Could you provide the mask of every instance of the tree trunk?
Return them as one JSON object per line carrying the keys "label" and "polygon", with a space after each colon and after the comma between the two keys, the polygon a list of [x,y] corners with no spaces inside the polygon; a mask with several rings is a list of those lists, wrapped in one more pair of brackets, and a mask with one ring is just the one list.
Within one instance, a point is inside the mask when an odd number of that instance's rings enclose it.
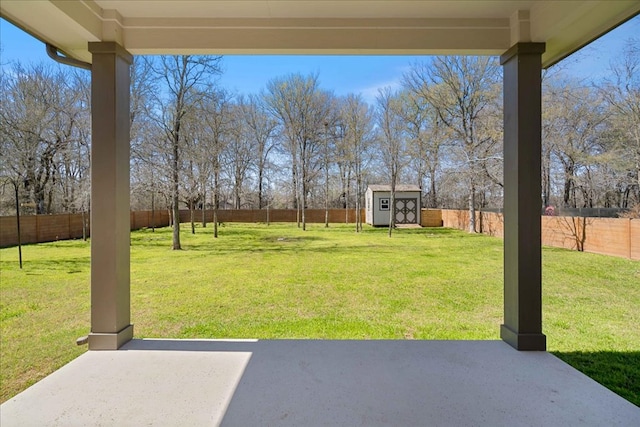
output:
{"label": "tree trunk", "polygon": [[22,253],[21,233],[20,212],[20,205],[19,192],[18,181],[13,182],[15,193],[16,219],[16,226],[18,247],[19,257],[19,266],[21,270],[23,268]]}
{"label": "tree trunk", "polygon": [[325,228],[329,228],[329,179],[328,166],[324,169],[326,170],[325,179]]}
{"label": "tree trunk", "polygon": [[361,207],[360,187],[361,185],[358,172],[356,170],[356,193],[355,210],[355,214],[356,232],[358,233],[362,230]]}
{"label": "tree trunk", "polygon": [[344,208],[346,213],[345,214],[345,224],[348,224],[349,221],[348,204],[350,194],[349,193],[350,185],[349,187],[350,177],[350,170],[348,170],[347,175],[347,180],[345,194],[344,192],[345,197]]}
{"label": "tree trunk", "polygon": [[476,233],[475,202],[475,184],[472,183],[471,186],[468,198],[469,216],[469,233]]}
{"label": "tree trunk", "polygon": [[151,224],[152,232],[155,232],[155,192],[152,191],[151,196]]}
{"label": "tree trunk", "polygon": [[192,234],[195,234],[195,214],[194,209],[193,196],[192,198],[191,196],[189,205],[190,213],[190,218],[191,230]]}
{"label": "tree trunk", "polygon": [[[203,190],[202,205],[202,227],[205,228],[206,228],[206,190]],[[204,189],[204,184],[203,187]]]}
{"label": "tree trunk", "polygon": [[82,213],[82,229],[83,241],[87,241],[87,236],[86,217],[85,211],[83,208]]}
{"label": "tree trunk", "polygon": [[259,166],[258,177],[258,209],[262,209],[263,207],[263,168],[262,161],[261,161]]}
{"label": "tree trunk", "polygon": [[240,196],[241,190],[241,182],[239,178],[238,173],[236,173],[234,193],[234,208],[236,209],[240,209],[241,207],[241,194]]}
{"label": "tree trunk", "polygon": [[216,206],[214,206],[213,211],[213,216],[214,234],[214,238],[218,238],[218,215],[217,217],[218,210]]}
{"label": "tree trunk", "polygon": [[574,175],[574,170],[573,165],[569,165],[564,168],[565,179],[563,191],[563,197],[564,207],[575,207],[575,200],[574,183],[573,179]]}
{"label": "tree trunk", "polygon": [[299,196],[296,167],[297,168],[296,164],[292,164],[292,208],[297,209],[299,204],[298,203]]}
{"label": "tree trunk", "polygon": [[551,173],[550,175],[551,162],[550,157],[551,153],[548,149],[543,155],[542,174],[543,196],[543,204],[545,208],[550,205],[551,185]]}
{"label": "tree trunk", "polygon": [[395,226],[395,186],[393,183],[392,186],[390,196],[390,201],[389,212],[390,216],[389,221],[389,225],[388,236],[392,238],[392,231]]}
{"label": "tree trunk", "polygon": [[636,160],[637,158],[636,165],[636,181],[637,186],[636,187],[636,203],[640,205],[640,148],[638,149]]}
{"label": "tree trunk", "polygon": [[570,207],[571,182],[570,179],[565,179],[563,195],[563,203],[564,207]]}
{"label": "tree trunk", "polygon": [[325,228],[328,228],[329,226],[329,214],[328,205],[328,201],[325,201]]}
{"label": "tree trunk", "polygon": [[304,178],[303,179],[302,188],[303,196],[302,194],[301,207],[301,212],[302,230],[306,232],[306,206],[307,202],[306,191],[307,190],[306,185]]}
{"label": "tree trunk", "polygon": [[180,237],[180,218],[178,202],[177,197],[173,197],[173,204],[172,208],[173,210],[172,214],[173,226],[173,231],[172,238],[173,236],[172,247],[173,250],[181,250]]}
{"label": "tree trunk", "polygon": [[297,168],[297,163],[292,165],[293,173],[293,203],[296,210],[296,224],[299,229],[301,224],[300,197],[300,192],[298,183]]}
{"label": "tree trunk", "polygon": [[177,137],[174,137],[173,145],[172,172],[172,185],[173,221],[172,250],[181,250],[180,235],[180,226],[179,203],[179,192],[178,159],[179,153]]}
{"label": "tree trunk", "polygon": [[218,188],[219,182],[219,172],[217,169],[214,175],[214,191],[213,214],[214,238],[218,238],[218,220],[219,198],[219,192]]}
{"label": "tree trunk", "polygon": [[[328,160],[325,165],[325,228],[329,228],[329,173]],[[327,157],[328,156],[325,151],[325,157]],[[326,134],[326,130],[325,129],[325,134]],[[326,145],[326,140],[325,143]],[[325,149],[326,151],[326,146]],[[326,135],[325,136],[326,139]]]}
{"label": "tree trunk", "polygon": [[433,208],[437,208],[438,205],[437,200],[435,173],[435,169],[430,172],[430,196],[429,207]]}
{"label": "tree trunk", "polygon": [[301,188],[302,192],[301,205],[301,210],[302,230],[306,232],[306,218],[307,196],[307,169],[306,154],[306,150],[303,146],[302,152],[301,167],[301,181],[302,185]]}

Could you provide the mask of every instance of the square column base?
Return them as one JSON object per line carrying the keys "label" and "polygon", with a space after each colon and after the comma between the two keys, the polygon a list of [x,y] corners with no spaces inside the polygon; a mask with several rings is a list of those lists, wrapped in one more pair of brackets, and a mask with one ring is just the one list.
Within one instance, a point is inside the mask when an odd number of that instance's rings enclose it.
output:
{"label": "square column base", "polygon": [[88,337],[89,346],[89,350],[116,350],[133,338],[133,325],[130,324],[117,333],[90,333]]}
{"label": "square column base", "polygon": [[546,337],[543,333],[527,334],[517,333],[502,323],[500,333],[501,339],[519,351],[546,351]]}

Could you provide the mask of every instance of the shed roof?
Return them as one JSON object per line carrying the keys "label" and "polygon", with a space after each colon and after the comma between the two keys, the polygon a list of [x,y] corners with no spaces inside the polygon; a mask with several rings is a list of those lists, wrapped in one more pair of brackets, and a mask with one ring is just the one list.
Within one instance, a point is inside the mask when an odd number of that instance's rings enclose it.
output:
{"label": "shed roof", "polygon": [[[416,185],[406,184],[399,184],[395,187],[396,192],[421,192],[420,187]],[[367,187],[373,191],[371,192],[391,192],[391,185],[370,185]]]}

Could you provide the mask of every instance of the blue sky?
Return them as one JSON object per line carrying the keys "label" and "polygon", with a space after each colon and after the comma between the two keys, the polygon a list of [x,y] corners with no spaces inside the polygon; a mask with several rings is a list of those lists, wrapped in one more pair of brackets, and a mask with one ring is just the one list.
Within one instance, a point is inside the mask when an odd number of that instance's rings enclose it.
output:
{"label": "blue sky", "polygon": [[[265,88],[267,82],[274,78],[297,72],[304,74],[318,73],[322,88],[334,91],[338,96],[350,93],[361,93],[366,100],[372,101],[380,88],[387,86],[394,88],[398,86],[403,74],[413,62],[426,59],[422,57],[398,56],[277,56],[263,55],[241,56],[225,56],[223,60],[224,73],[220,80],[221,85],[233,91],[241,93],[256,93]],[[606,75],[609,64],[622,51],[625,41],[632,37],[640,40],[640,15],[612,31],[572,56],[561,62],[567,73],[583,78],[595,80]],[[31,62],[51,61],[46,55],[44,45],[0,18],[0,44],[2,48],[0,61],[3,65],[18,60],[24,63]]]}

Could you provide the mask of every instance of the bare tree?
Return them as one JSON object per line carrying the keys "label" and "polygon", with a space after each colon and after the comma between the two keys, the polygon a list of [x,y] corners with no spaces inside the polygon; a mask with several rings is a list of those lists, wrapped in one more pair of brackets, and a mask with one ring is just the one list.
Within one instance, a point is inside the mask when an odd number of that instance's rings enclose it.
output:
{"label": "bare tree", "polygon": [[339,102],[338,112],[340,117],[338,119],[340,128],[339,133],[341,138],[337,138],[334,149],[334,158],[340,184],[340,197],[342,201],[341,207],[346,210],[348,209],[351,196],[351,189],[354,172],[354,157],[353,148],[348,134],[348,127],[347,118],[351,119],[354,117],[347,117],[351,112],[347,106],[347,98],[342,98]]}
{"label": "bare tree", "polygon": [[[36,214],[53,213],[57,207],[76,209],[80,183],[84,180],[88,164],[86,130],[80,128],[87,125],[88,106],[83,103],[82,92],[78,86],[80,81],[73,78],[69,72],[57,71],[38,64],[27,69],[18,63],[13,66],[11,73],[3,73],[1,94],[0,133],[3,143],[2,165],[3,173],[18,176]],[[57,190],[61,193],[60,202],[55,201]],[[78,149],[85,153],[77,153]]]}
{"label": "bare tree", "polygon": [[[447,57],[413,64],[403,77],[402,92],[383,91],[378,99],[374,125],[374,109],[354,94],[338,99],[320,88],[317,76],[288,75],[270,81],[264,93],[235,99],[227,92],[215,89],[214,78],[219,72],[220,58],[181,56],[150,59],[135,58],[131,71],[131,209],[169,209],[174,233],[173,247],[179,248],[179,208],[189,207],[195,232],[195,210],[201,206],[204,228],[208,209],[214,208],[215,237],[219,207],[292,207],[298,209],[298,225],[306,228],[305,208],[324,207],[326,225],[330,207],[343,207],[348,221],[351,206],[356,208],[356,232],[361,229],[360,211],[365,184],[387,180],[416,182],[423,190],[424,206],[469,208],[473,231],[476,209],[502,204],[502,121],[499,68],[494,58]],[[637,39],[630,41],[607,77],[597,82],[570,80],[554,69],[543,78],[542,202],[545,206],[555,204],[576,207],[631,207],[640,202],[640,52]],[[89,207],[89,157],[90,131],[88,74],[38,65],[24,68],[18,64],[0,75],[0,174],[3,182],[16,183],[25,213],[85,212]],[[403,168],[403,155],[395,170],[389,156],[374,158],[371,141],[378,142],[378,152],[391,141],[400,141],[412,164]],[[14,213],[13,192],[0,200],[0,211]]]}
{"label": "bare tree", "polygon": [[172,249],[177,250],[181,249],[180,238],[179,189],[181,162],[181,148],[184,137],[181,132],[184,118],[212,87],[214,77],[220,73],[220,67],[221,57],[197,56],[183,55],[181,56],[161,56],[158,63],[154,67],[155,74],[163,81],[165,90],[158,93],[158,99],[161,106],[161,117],[158,121],[163,129],[167,140],[171,148],[170,164],[172,188],[173,229],[173,236]]}
{"label": "bare tree", "polygon": [[406,80],[404,84],[406,88],[406,92],[402,94],[403,109],[402,107],[403,118],[407,126],[407,130],[410,140],[408,150],[411,155],[413,168],[417,175],[417,184],[421,189],[425,189],[425,181],[428,188],[426,205],[431,208],[438,208],[438,174],[440,173],[441,153],[443,146],[448,142],[449,132],[439,117],[435,109],[431,107],[423,95],[423,91],[431,90],[422,86],[414,87],[412,80]]}
{"label": "bare tree", "polygon": [[298,74],[292,74],[285,78],[271,80],[267,85],[267,92],[266,101],[270,110],[280,122],[286,142],[286,146],[292,161],[292,180],[295,193],[294,204],[301,214],[302,229],[306,230],[306,222],[305,213],[311,181],[315,176],[318,167],[317,156],[325,121],[330,113],[330,95],[320,89],[317,74],[304,77]]}
{"label": "bare tree", "polygon": [[629,199],[631,198],[633,203],[640,206],[640,38],[627,40],[623,53],[616,62],[612,63],[610,77],[604,81],[600,88],[601,94],[609,104],[612,117],[612,122],[617,134],[617,143],[613,145],[612,150],[618,154],[618,161],[616,166],[626,172],[626,179],[621,183],[624,188],[624,207],[630,206]]}
{"label": "bare tree", "polygon": [[393,228],[395,228],[395,199],[396,187],[401,169],[404,163],[404,156],[406,155],[405,136],[405,126],[402,118],[400,97],[397,93],[393,93],[389,87],[380,90],[376,99],[377,103],[377,122],[380,130],[379,141],[381,148],[383,161],[387,168],[391,186],[390,199],[389,237],[391,237]]}
{"label": "bare tree", "polygon": [[249,128],[244,116],[244,108],[240,104],[235,104],[231,106],[229,113],[229,118],[231,125],[228,132],[228,140],[223,154],[229,179],[232,184],[233,202],[234,209],[240,209],[244,206],[243,201],[246,202],[245,192],[247,182],[249,178],[249,171],[255,162],[257,153],[259,148],[255,145],[255,141],[253,133]]}
{"label": "bare tree", "polygon": [[487,57],[450,56],[434,58],[432,64],[415,64],[405,78],[409,86],[418,90],[420,94],[436,112],[442,123],[451,130],[453,141],[457,143],[461,157],[460,162],[465,165],[463,171],[466,177],[468,192],[468,205],[470,220],[469,232],[475,232],[476,228],[475,220],[476,194],[481,178],[487,176],[486,161],[497,158],[501,139],[495,130],[496,120],[487,120],[486,114],[490,113],[495,116],[496,106],[500,99],[500,77],[498,64],[495,58]]}
{"label": "bare tree", "polygon": [[201,138],[200,126],[201,122],[198,114],[189,114],[183,120],[182,128],[183,142],[183,150],[184,166],[181,172],[182,184],[185,201],[189,210],[189,218],[191,233],[195,235],[195,211],[196,205],[201,201],[203,193],[201,185],[202,180],[200,176],[202,169],[206,162],[202,157],[207,155],[203,150],[203,142]]}
{"label": "bare tree", "polygon": [[264,96],[254,95],[250,95],[247,99],[241,98],[239,104],[242,110],[247,130],[247,138],[252,141],[253,146],[255,150],[256,164],[258,209],[262,209],[265,205],[264,198],[265,173],[269,160],[269,156],[275,145],[275,133],[277,125],[277,121],[267,111],[264,102]]}
{"label": "bare tree", "polygon": [[[361,213],[364,190],[364,174],[371,157],[369,149],[373,142],[373,128],[374,118],[372,110],[360,95],[348,95],[341,105],[340,117],[344,127],[344,137],[341,144],[345,147],[339,161],[346,164],[345,170],[353,170],[355,181],[355,190],[356,232],[360,232],[362,228],[362,220]],[[345,199],[345,209],[348,198],[349,179],[347,175],[346,184],[342,188]]]}
{"label": "bare tree", "polygon": [[67,141],[54,156],[55,173],[53,182],[59,189],[59,202],[51,211],[72,212],[84,211],[88,209],[90,194],[90,175],[89,171],[90,159],[90,133],[91,127],[89,110],[90,100],[90,77],[86,71],[73,70],[67,73],[68,93],[66,97],[66,101],[61,107],[62,112],[60,115],[66,116],[66,125],[62,125],[58,122],[57,134]]}
{"label": "bare tree", "polygon": [[[596,157],[601,151],[601,137],[607,116],[600,96],[590,88],[581,86],[576,80],[563,78],[549,81],[546,86],[547,92],[545,99],[545,119],[546,137],[551,146],[551,155],[560,165],[563,183],[562,198],[563,206],[575,208],[580,204],[586,207],[592,207],[594,203],[594,193],[588,189],[590,179],[597,161]],[[584,203],[578,203],[581,198]],[[586,190],[582,194],[581,189]]]}
{"label": "bare tree", "polygon": [[144,57],[135,56],[130,69],[130,100],[131,180],[131,209],[151,209],[152,215],[151,229],[155,231],[156,196],[161,192],[167,194],[167,189],[161,179],[163,175],[164,163],[159,155],[163,150],[158,148],[164,146],[164,140],[150,118],[150,110],[153,106],[154,94],[158,91],[158,86],[153,74],[152,62]]}
{"label": "bare tree", "polygon": [[226,91],[221,89],[213,92],[211,96],[204,98],[202,108],[204,125],[202,139],[206,155],[203,159],[210,161],[210,171],[211,175],[208,180],[212,180],[212,185],[214,238],[218,238],[218,212],[220,204],[221,171],[222,169],[222,155],[229,140],[229,135],[233,123],[231,117],[232,100],[231,95]]}
{"label": "bare tree", "polygon": [[[344,191],[341,196],[345,199],[343,205],[346,211],[348,200],[348,191],[351,169],[351,162],[347,161],[344,157],[349,155],[345,151],[346,147],[345,140],[345,127],[340,116],[340,100],[330,95],[331,107],[323,125],[321,140],[321,159],[320,157],[321,168],[324,172],[323,181],[324,185],[323,192],[324,196],[325,224],[325,228],[329,227],[329,210],[331,203],[331,186],[332,176],[331,172],[336,164],[342,175],[343,170],[346,163],[348,173],[344,181],[343,186]],[[348,211],[345,212],[345,222],[348,222]]]}

